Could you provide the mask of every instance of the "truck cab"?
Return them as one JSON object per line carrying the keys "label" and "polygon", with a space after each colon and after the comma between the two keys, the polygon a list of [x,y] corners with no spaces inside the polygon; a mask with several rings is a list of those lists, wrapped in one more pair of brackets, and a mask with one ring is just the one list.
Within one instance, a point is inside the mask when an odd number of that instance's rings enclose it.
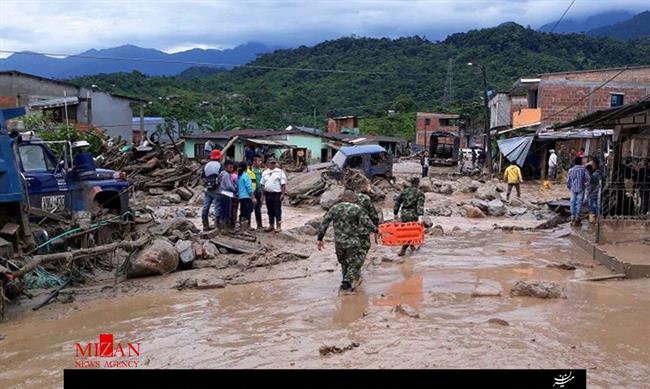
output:
{"label": "truck cab", "polygon": [[[97,212],[102,207],[116,214],[122,214],[128,210],[128,184],[123,174],[110,170],[96,168],[92,155],[85,149],[89,146],[87,142],[46,142],[31,133],[18,134],[15,145],[17,166],[27,185],[27,197],[30,207],[38,209],[43,212],[58,214],[73,215],[79,212]],[[57,158],[51,147],[55,145],[62,150],[63,159]]]}

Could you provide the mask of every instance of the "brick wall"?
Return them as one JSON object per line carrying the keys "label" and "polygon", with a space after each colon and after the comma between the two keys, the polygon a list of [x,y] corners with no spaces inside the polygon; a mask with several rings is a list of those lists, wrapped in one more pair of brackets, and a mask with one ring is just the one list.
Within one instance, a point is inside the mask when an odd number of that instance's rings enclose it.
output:
{"label": "brick wall", "polygon": [[[542,75],[538,90],[538,107],[542,108],[543,126],[547,126],[560,122],[567,122],[595,111],[611,108],[611,93],[624,93],[624,104],[633,103],[650,94],[650,67],[645,68],[629,69],[619,74],[620,69],[583,72],[548,74]],[[601,85],[616,75],[617,76],[601,89],[596,89]],[[557,113],[570,105],[572,106],[562,113]],[[516,106],[513,101],[513,112]],[[596,90],[592,95],[588,94]],[[581,98],[585,99],[577,103]]]}
{"label": "brick wall", "polygon": [[0,108],[9,108],[16,107],[17,105],[17,98],[14,96],[0,96]]}
{"label": "brick wall", "polygon": [[[595,88],[591,87],[568,85],[546,85],[542,84],[539,91],[540,105],[542,112],[543,125],[550,125],[554,123],[571,121],[579,117],[598,110],[607,109],[611,107],[611,93],[624,93],[624,104],[635,102],[643,98],[648,94],[645,88],[615,87],[606,86],[598,90],[588,97],[584,98]],[[570,105],[571,107],[560,113],[559,112]],[[576,104],[581,98],[585,99]]]}

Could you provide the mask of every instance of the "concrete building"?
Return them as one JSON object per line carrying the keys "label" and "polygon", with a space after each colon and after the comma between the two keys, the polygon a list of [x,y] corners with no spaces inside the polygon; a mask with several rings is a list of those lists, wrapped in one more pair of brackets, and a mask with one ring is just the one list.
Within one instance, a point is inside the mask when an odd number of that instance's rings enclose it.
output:
{"label": "concrete building", "polygon": [[131,143],[132,137],[132,120],[134,108],[142,111],[146,101],[87,88],[83,88],[67,82],[55,80],[16,71],[0,71],[0,108],[27,106],[30,111],[39,110],[51,112],[55,120],[63,123],[67,120],[69,124],[81,128],[96,127],[102,129],[110,136],[124,139]]}
{"label": "concrete building", "polygon": [[329,118],[327,122],[327,132],[332,133],[349,133],[358,134],[359,129],[358,120],[357,116],[344,116],[340,117]]}
{"label": "concrete building", "polygon": [[[462,134],[458,125],[458,120],[461,116],[454,114],[416,112],[416,145],[428,147],[430,135],[434,132],[439,131],[457,134],[462,138]],[[463,144],[461,147],[465,147]]]}
{"label": "concrete building", "polygon": [[526,96],[526,106],[522,107],[512,104],[512,128],[517,128],[529,126],[538,126],[542,131],[558,123],[570,121],[598,110],[606,109],[639,101],[650,93],[650,65],[636,67],[603,69],[551,73],[541,74],[534,78],[521,78],[515,83],[510,94],[514,96]]}

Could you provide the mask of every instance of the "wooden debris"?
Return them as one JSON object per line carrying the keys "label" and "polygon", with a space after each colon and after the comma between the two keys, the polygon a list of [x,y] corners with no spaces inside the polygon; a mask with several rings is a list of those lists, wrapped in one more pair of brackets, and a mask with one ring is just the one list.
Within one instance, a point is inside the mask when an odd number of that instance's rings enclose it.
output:
{"label": "wooden debris", "polygon": [[602,276],[597,276],[574,280],[577,281],[598,281],[614,279],[625,278],[626,276],[627,275],[621,273],[621,274],[606,275]]}

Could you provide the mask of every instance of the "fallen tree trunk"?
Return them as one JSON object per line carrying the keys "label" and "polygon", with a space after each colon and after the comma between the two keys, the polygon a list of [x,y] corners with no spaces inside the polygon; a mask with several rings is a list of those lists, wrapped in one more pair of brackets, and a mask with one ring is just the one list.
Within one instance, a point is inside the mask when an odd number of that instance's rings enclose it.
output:
{"label": "fallen tree trunk", "polygon": [[27,273],[33,270],[37,267],[46,263],[62,260],[71,260],[108,253],[114,251],[119,248],[126,250],[133,250],[142,247],[148,243],[150,239],[149,237],[144,237],[134,241],[122,241],[94,247],[69,251],[65,252],[49,254],[37,255],[33,256],[31,260],[18,270],[18,271],[11,273],[14,277],[22,277]]}

